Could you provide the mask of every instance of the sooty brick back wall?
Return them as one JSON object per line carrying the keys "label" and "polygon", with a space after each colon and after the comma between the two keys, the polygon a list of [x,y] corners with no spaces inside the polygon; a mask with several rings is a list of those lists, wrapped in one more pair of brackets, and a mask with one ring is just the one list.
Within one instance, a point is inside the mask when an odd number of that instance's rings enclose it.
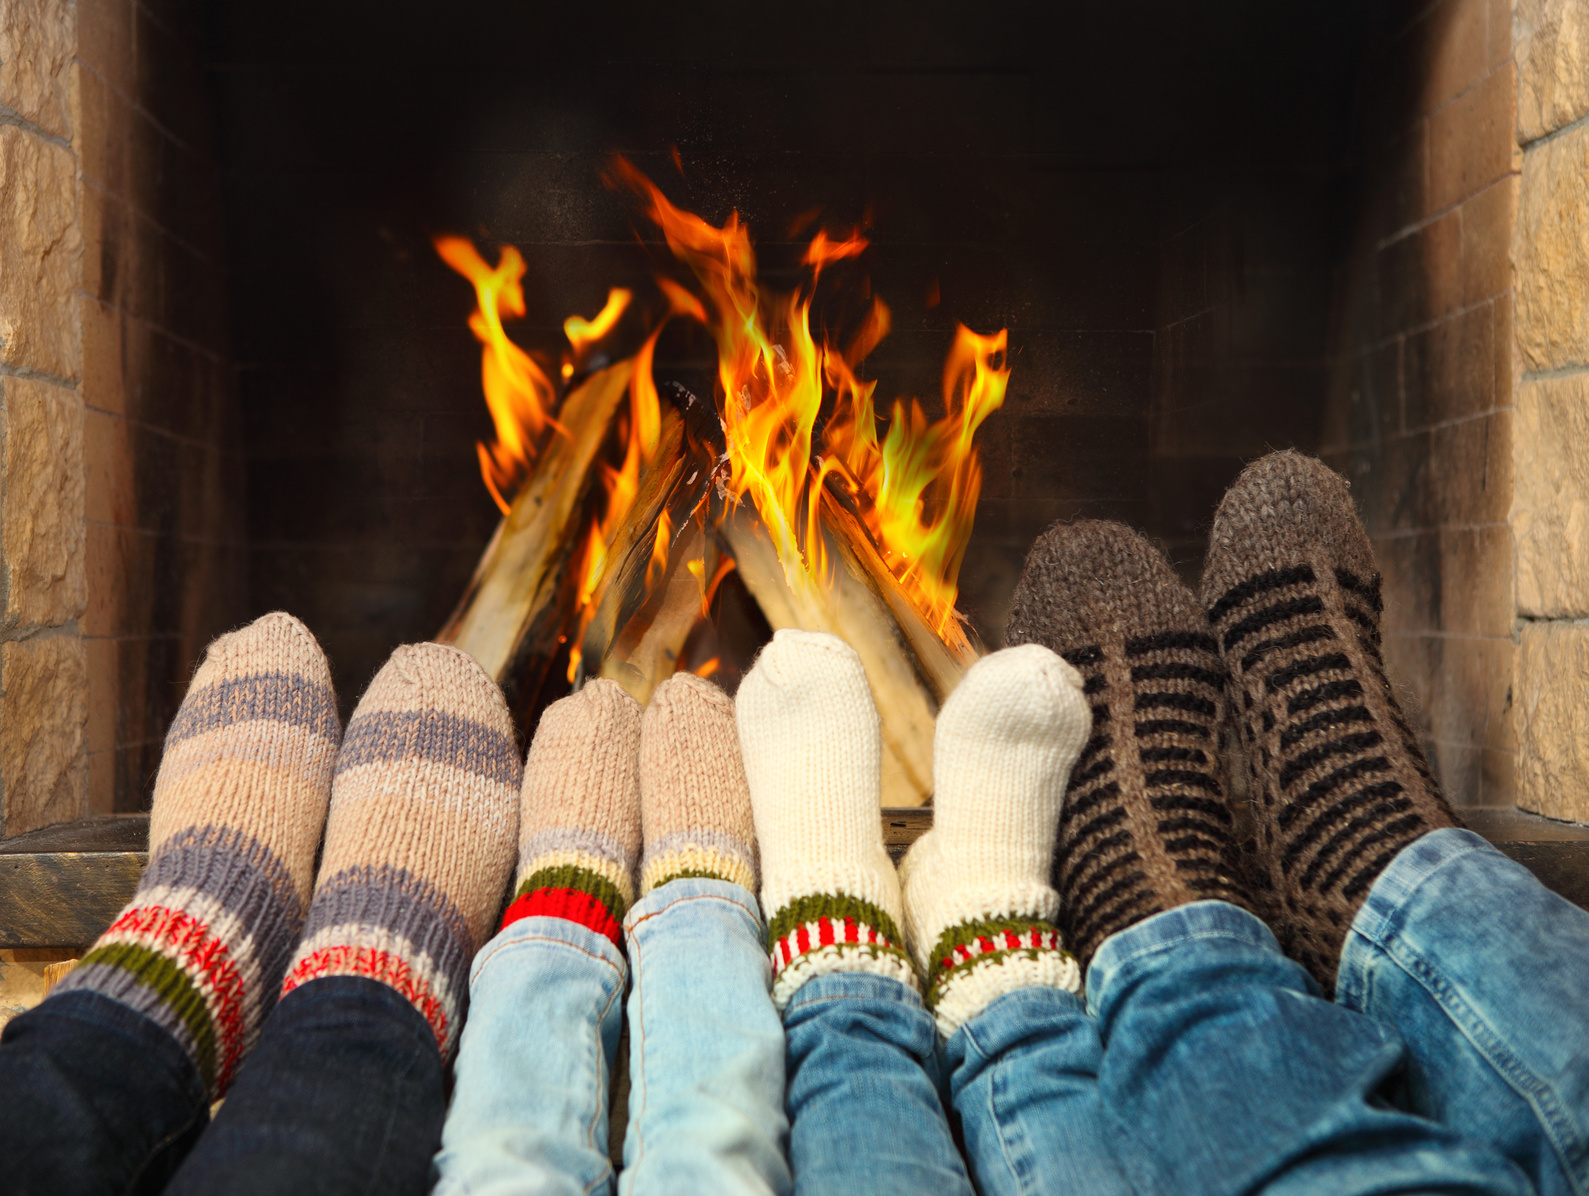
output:
{"label": "sooty brick back wall", "polygon": [[304,617],[329,650],[346,707],[395,643],[431,635],[449,612],[498,516],[477,476],[473,441],[488,434],[466,285],[436,260],[428,238],[445,230],[521,247],[530,315],[511,329],[524,345],[554,345],[564,316],[597,311],[609,286],[642,283],[651,273],[631,202],[598,181],[608,154],[622,149],[680,202],[718,223],[737,207],[773,268],[796,260],[786,235],[793,216],[817,206],[836,224],[873,214],[872,279],[894,310],[895,331],[871,360],[882,394],[934,394],[954,321],[1011,331],[1013,377],[1006,408],[984,426],[985,490],[962,578],[963,609],[996,645],[1023,552],[1049,521],[1086,514],[1143,525],[1194,578],[1215,502],[1243,461],[1279,445],[1318,449],[1330,353],[1332,295],[1351,229],[1354,102],[1370,24],[1368,0],[1314,7],[1235,2],[1114,6],[1045,3],[545,6],[214,2],[207,12],[207,45],[224,161],[232,322],[247,450],[251,601],[258,612],[282,606]]}

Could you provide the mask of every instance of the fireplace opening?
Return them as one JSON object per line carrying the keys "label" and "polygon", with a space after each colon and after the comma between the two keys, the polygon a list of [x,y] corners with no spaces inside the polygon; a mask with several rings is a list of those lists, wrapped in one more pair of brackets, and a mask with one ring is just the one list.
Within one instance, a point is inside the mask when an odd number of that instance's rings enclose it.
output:
{"label": "fireplace opening", "polygon": [[[105,2],[63,17],[57,87],[10,92],[21,130],[60,159],[63,227],[35,238],[76,252],[39,320],[67,333],[8,336],[6,495],[24,443],[54,465],[28,517],[65,530],[29,556],[6,539],[5,701],[27,747],[4,760],[5,835],[86,816],[147,810],[163,739],[202,647],[215,634],[275,608],[299,615],[328,650],[344,715],[395,644],[436,637],[458,609],[503,515],[482,479],[477,444],[493,442],[469,284],[436,253],[437,237],[464,237],[493,266],[505,245],[524,255],[524,313],[506,326],[515,344],[557,357],[570,315],[593,319],[616,287],[656,299],[661,236],[628,189],[603,182],[618,154],[715,228],[734,215],[753,231],[762,282],[786,294],[800,286],[812,233],[862,230],[866,287],[835,322],[874,296],[888,304],[890,331],[858,368],[884,418],[896,398],[920,397],[926,421],[943,418],[943,369],[959,328],[1006,339],[1004,400],[976,429],[981,488],[958,576],[957,607],[974,642],[996,648],[1026,548],[1055,519],[1116,518],[1141,529],[1195,582],[1216,501],[1246,461],[1283,446],[1318,454],[1347,476],[1385,572],[1387,664],[1446,789],[1457,803],[1548,808],[1573,757],[1570,713],[1550,679],[1572,654],[1544,645],[1582,607],[1550,512],[1550,405],[1516,438],[1516,395],[1555,385],[1549,292],[1519,309],[1544,258],[1513,249],[1513,227],[1551,212],[1518,199],[1526,154],[1575,117],[1547,85],[1566,42],[1498,0],[1286,8],[1242,2],[1055,7],[610,5],[598,12],[503,5]],[[725,685],[775,622],[738,568],[719,582],[710,632],[679,648],[693,669],[715,660]],[[715,401],[711,338],[671,325],[657,344],[656,380]],[[540,686],[516,696],[525,725],[569,674],[569,643]],[[1547,464],[1513,478],[1519,452]]]}

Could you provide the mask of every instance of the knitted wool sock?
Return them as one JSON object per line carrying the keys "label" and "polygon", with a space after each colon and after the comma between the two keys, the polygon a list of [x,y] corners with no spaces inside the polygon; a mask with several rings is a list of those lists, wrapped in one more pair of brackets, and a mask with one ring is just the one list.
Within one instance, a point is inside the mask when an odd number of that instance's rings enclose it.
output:
{"label": "knitted wool sock", "polygon": [[362,976],[387,984],[412,1003],[429,1024],[445,1059],[457,1039],[471,958],[482,944],[511,869],[520,765],[510,717],[499,688],[470,656],[454,648],[430,643],[399,647],[375,677],[355,710],[339,753],[319,878],[301,942],[283,984],[283,995],[324,976]]}
{"label": "knitted wool sock", "polygon": [[645,848],[640,870],[642,895],[678,877],[710,877],[737,884],[754,893],[757,887],[754,822],[736,730],[733,701],[715,684],[688,673],[678,673],[658,686],[642,717],[639,751],[642,825]]}
{"label": "knitted wool sock", "polygon": [[1090,714],[1078,672],[1046,648],[1027,644],[995,653],[974,664],[938,714],[934,742],[934,827],[910,849],[901,867],[906,934],[926,978],[925,1001],[945,1039],[999,996],[1025,986],[1051,986],[1079,992],[1082,980],[1074,957],[1063,949],[1054,924],[1059,898],[1048,882],[1056,829],[1070,769],[1090,732]]}
{"label": "knitted wool sock", "polygon": [[1224,799],[1218,748],[1224,693],[1222,664],[1193,597],[1146,539],[1118,523],[1081,521],[1051,528],[1033,545],[1014,596],[1007,643],[1041,642],[1081,671],[1092,714],[1092,734],[1074,765],[1059,825],[1053,876],[1060,895],[1060,925],[1084,967],[1106,937],[1160,911],[1201,899],[1221,899],[1250,908],[1251,901],[1238,874],[1231,813]]}
{"label": "knitted wool sock", "polygon": [[150,859],[133,900],[55,992],[95,990],[144,1014],[170,1032],[191,1055],[213,1098],[224,1093],[271,1008],[308,903],[315,850],[324,826],[340,729],[327,661],[307,628],[287,614],[274,613],[212,642],[168,733],[150,814]]}
{"label": "knitted wool sock", "polygon": [[542,716],[526,764],[521,805],[519,864],[516,897],[504,915],[503,926],[528,916],[560,917],[579,923],[621,945],[623,918],[635,895],[633,874],[641,840],[639,760],[642,709],[616,681],[596,678],[574,694],[551,705]]}
{"label": "knitted wool sock", "polygon": [[774,974],[773,999],[780,1012],[805,981],[830,972],[861,971],[892,977],[914,988],[918,982],[899,930],[903,914],[899,880],[881,839],[881,725],[858,654],[835,635],[780,629],[742,682],[736,700],[737,722],[754,815],[763,881],[761,896]]}
{"label": "knitted wool sock", "polygon": [[1252,773],[1259,856],[1279,897],[1281,944],[1332,990],[1344,936],[1375,879],[1402,848],[1428,830],[1456,824],[1386,680],[1380,650],[1380,581],[1369,542],[1341,477],[1316,460],[1290,451],[1271,454],[1247,468],[1223,499],[1216,517],[1203,577],[1203,602],[1241,701],[1240,721]]}

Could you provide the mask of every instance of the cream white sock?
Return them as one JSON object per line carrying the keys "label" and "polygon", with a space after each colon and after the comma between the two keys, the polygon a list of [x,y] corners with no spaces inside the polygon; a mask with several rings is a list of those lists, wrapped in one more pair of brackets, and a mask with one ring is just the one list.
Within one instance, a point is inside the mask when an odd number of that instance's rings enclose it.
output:
{"label": "cream white sock", "polygon": [[1025,986],[1050,986],[1080,991],[1080,970],[1053,925],[1059,898],[1048,882],[1058,820],[1070,771],[1090,732],[1091,717],[1078,672],[1049,649],[1029,644],[997,652],[975,663],[939,712],[934,739],[934,827],[911,848],[902,866],[907,941],[927,980],[925,999],[945,1039],[999,996]]}
{"label": "cream white sock", "polygon": [[736,716],[760,852],[763,904],[774,973],[773,998],[780,1011],[804,981],[830,972],[861,971],[890,976],[914,988],[918,984],[900,933],[902,910],[899,881],[882,841],[880,812],[881,740],[879,719],[859,656],[835,635],[782,629],[762,652],[737,692]]}

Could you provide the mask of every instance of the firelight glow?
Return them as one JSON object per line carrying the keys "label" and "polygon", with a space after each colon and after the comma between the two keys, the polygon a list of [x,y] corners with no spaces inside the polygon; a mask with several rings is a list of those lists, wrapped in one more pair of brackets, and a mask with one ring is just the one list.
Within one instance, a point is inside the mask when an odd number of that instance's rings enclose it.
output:
{"label": "firelight glow", "polygon": [[[1009,376],[1006,330],[982,336],[959,324],[943,370],[944,418],[931,422],[918,399],[896,400],[881,440],[873,396],[878,383],[858,378],[859,365],[890,331],[889,310],[875,297],[857,332],[842,347],[812,329],[812,304],[823,269],[861,254],[869,243],[858,231],[836,237],[818,230],[802,258],[810,276],[793,293],[781,294],[761,285],[748,229],[733,212],[721,229],[673,205],[647,177],[622,157],[615,158],[607,181],[634,191],[699,292],[661,275],[657,277],[667,308],[634,356],[629,408],[618,420],[622,462],[600,465],[606,505],[586,532],[577,567],[579,623],[569,678],[578,668],[578,644],[600,600],[612,537],[634,503],[641,465],[657,452],[661,410],[651,366],[665,320],[682,317],[705,325],[717,345],[717,405],[727,447],[724,487],[735,504],[748,499],[772,538],[789,585],[827,588],[832,568],[828,540],[834,520],[856,514],[905,596],[946,644],[959,651],[967,642],[955,604],[959,571],[974,520],[982,476],[974,439],[982,422],[1004,402]],[[539,445],[562,430],[552,414],[560,396],[545,367],[505,336],[503,318],[524,316],[523,257],[506,245],[494,270],[463,237],[438,237],[437,253],[475,286],[478,306],[468,324],[482,345],[482,385],[496,431],[495,442],[478,446],[482,478],[505,514],[513,491],[530,475]],[[563,324],[568,343],[556,371],[564,385],[587,363],[596,344],[611,336],[634,299],[629,291],[613,287],[601,312],[589,320],[574,315]],[[673,526],[658,525],[647,588],[664,574]],[[687,562],[703,589],[703,610],[731,562],[724,562],[709,583],[699,561]],[[815,427],[825,406],[829,416],[818,440]]]}

